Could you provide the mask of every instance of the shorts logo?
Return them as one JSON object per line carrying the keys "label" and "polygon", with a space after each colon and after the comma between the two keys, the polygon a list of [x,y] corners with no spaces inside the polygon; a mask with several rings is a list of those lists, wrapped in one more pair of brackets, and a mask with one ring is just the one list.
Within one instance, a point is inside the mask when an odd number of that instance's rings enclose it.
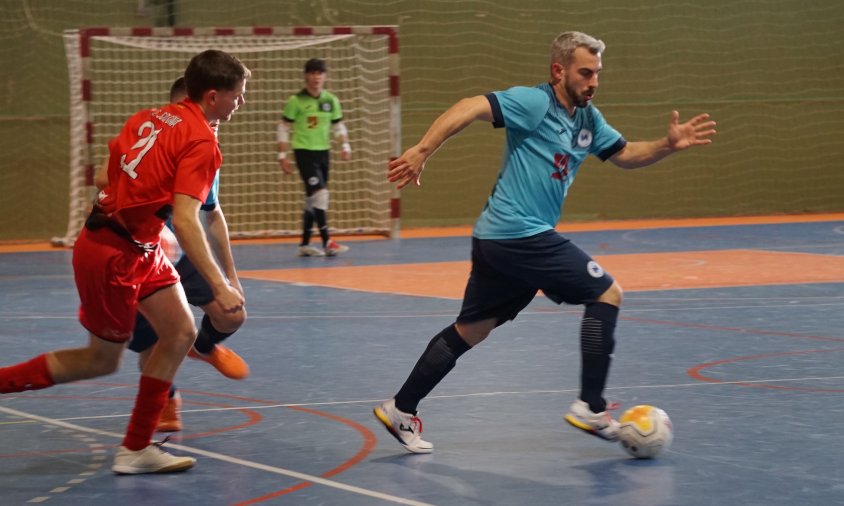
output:
{"label": "shorts logo", "polygon": [[311,186],[316,186],[318,185],[320,181],[318,177],[314,176],[308,179],[308,185]]}
{"label": "shorts logo", "polygon": [[592,277],[597,278],[604,276],[604,272],[602,268],[598,263],[594,261],[590,261],[587,265],[587,271]]}
{"label": "shorts logo", "polygon": [[590,146],[592,142],[593,136],[591,131],[586,129],[582,129],[579,133],[577,137],[577,145],[582,148],[586,148]]}

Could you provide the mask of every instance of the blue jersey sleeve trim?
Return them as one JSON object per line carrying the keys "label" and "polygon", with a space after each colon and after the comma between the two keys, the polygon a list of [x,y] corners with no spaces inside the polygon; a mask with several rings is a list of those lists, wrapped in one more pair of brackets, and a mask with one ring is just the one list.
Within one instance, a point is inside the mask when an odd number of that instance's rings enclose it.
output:
{"label": "blue jersey sleeve trim", "polygon": [[602,160],[600,161],[605,161],[623,149],[627,145],[627,141],[624,137],[620,137],[615,143],[606,149],[597,154],[598,158]]}
{"label": "blue jersey sleeve trim", "polygon": [[492,126],[495,128],[501,128],[505,126],[504,118],[501,109],[497,96],[493,93],[489,93],[485,95],[489,102],[491,106],[493,115],[493,121]]}

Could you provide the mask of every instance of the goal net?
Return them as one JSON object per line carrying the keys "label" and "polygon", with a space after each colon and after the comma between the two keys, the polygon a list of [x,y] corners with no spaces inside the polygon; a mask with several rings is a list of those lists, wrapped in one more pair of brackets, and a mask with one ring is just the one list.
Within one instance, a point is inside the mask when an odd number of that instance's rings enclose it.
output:
{"label": "goal net", "polygon": [[64,37],[70,80],[71,111],[70,196],[69,224],[65,237],[53,239],[56,244],[71,244],[83,225],[94,195],[93,174],[107,157],[107,141],[118,133],[127,118],[138,110],[167,103],[171,83],[182,74],[192,55],[212,47],[236,55],[253,73],[247,85],[246,102],[229,121],[221,125],[219,136],[223,159],[220,178],[220,197],[232,238],[299,236],[305,191],[298,174],[283,176],[277,158],[276,130],[286,100],[304,87],[304,63],[312,57],[326,60],[330,72],[326,89],[339,96],[353,151],[351,161],[340,160],[337,142],[332,148],[330,225],[334,234],[398,234],[398,196],[384,177],[388,160],[400,151],[397,31],[395,27],[352,26],[348,27],[218,28],[100,28],[66,31]]}

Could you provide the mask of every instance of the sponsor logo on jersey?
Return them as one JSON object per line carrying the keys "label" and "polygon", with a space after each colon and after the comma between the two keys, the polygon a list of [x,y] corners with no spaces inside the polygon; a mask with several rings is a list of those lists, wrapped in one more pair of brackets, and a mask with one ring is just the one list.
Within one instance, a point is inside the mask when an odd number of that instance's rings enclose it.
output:
{"label": "sponsor logo on jersey", "polygon": [[555,153],[554,158],[554,171],[551,175],[552,178],[558,180],[565,181],[569,173],[569,169],[568,164],[569,158],[568,154],[560,153]]}

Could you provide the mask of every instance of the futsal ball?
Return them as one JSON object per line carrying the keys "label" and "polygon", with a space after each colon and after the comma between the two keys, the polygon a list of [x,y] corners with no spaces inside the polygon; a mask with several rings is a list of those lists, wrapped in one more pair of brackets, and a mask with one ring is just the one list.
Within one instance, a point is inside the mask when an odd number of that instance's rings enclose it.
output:
{"label": "futsal ball", "polygon": [[653,458],[661,452],[669,448],[673,440],[673,425],[666,412],[656,407],[648,405],[639,405],[626,410],[619,420],[620,425],[619,432],[619,440],[624,450],[633,457],[640,459]]}

